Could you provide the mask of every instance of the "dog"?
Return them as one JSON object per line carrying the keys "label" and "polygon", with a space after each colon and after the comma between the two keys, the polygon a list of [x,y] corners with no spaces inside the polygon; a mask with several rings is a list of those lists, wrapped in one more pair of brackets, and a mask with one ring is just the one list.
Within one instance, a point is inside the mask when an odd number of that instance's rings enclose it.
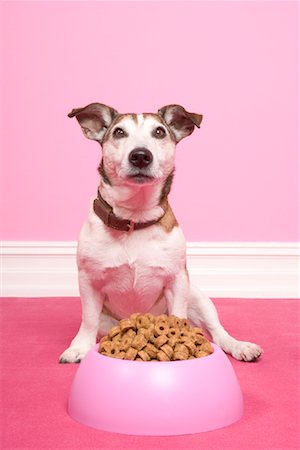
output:
{"label": "dog", "polygon": [[173,179],[175,163],[175,150],[177,143],[192,133],[195,127],[200,128],[202,115],[188,112],[180,105],[169,105],[159,109],[157,113],[131,114],[120,114],[114,108],[98,103],[93,103],[85,107],[72,110],[67,116],[76,118],[86,138],[97,141],[102,146],[102,159],[98,168],[100,179],[97,197],[93,202],[87,219],[80,233],[77,256],[79,288],[82,305],[82,320],[78,333],[60,357],[60,363],[78,363],[95,344],[98,335],[104,335],[119,320],[137,312],[157,315],[165,313],[188,319],[195,325],[204,327],[209,333],[214,343],[238,360],[256,361],[264,351],[254,343],[239,341],[229,335],[221,324],[215,307],[210,298],[190,284],[186,264],[186,244],[184,236],[169,204],[168,197]]}

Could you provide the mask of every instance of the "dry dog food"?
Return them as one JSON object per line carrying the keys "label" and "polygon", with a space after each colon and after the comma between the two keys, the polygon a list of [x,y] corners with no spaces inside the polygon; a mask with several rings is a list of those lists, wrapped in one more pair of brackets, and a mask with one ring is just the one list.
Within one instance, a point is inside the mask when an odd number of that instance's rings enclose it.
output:
{"label": "dry dog food", "polygon": [[108,334],[101,339],[99,347],[99,352],[106,356],[122,359],[141,361],[172,361],[199,358],[206,356],[213,353],[213,348],[210,343],[205,337],[201,328],[190,326],[186,319],[181,319],[175,316],[169,316],[165,315],[155,316],[149,313],[143,315],[137,313],[132,315],[127,319],[121,320],[118,325],[111,328]]}

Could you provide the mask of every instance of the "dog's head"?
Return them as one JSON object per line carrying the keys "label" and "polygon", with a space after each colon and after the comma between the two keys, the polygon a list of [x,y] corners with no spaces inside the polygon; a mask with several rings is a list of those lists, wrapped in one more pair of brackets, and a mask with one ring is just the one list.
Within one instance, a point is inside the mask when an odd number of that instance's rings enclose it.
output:
{"label": "dog's head", "polygon": [[162,108],[155,114],[119,114],[115,109],[99,103],[93,103],[83,108],[73,109],[68,117],[76,117],[85,136],[100,143],[103,151],[103,157],[100,169],[103,180],[111,184],[150,184],[167,178],[174,170],[175,147],[179,141],[193,132],[195,125],[199,128],[202,120],[202,115],[187,112],[181,105],[169,105]]}

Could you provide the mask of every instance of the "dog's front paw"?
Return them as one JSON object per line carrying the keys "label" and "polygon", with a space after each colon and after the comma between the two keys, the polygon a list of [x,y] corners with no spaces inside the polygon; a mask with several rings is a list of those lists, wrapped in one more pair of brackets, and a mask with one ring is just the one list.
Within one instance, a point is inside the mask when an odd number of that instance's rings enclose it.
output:
{"label": "dog's front paw", "polygon": [[250,343],[251,342],[239,341],[231,336],[226,332],[222,331],[222,332],[214,336],[214,342],[219,346],[227,353],[232,355],[237,360],[250,362],[255,361],[262,355],[263,351],[261,347],[256,344]]}
{"label": "dog's front paw", "polygon": [[262,355],[263,351],[261,347],[256,344],[255,344],[248,342],[237,341],[232,347],[230,350],[230,352],[235,359],[242,361],[253,362],[255,361]]}
{"label": "dog's front paw", "polygon": [[90,349],[90,347],[71,346],[63,352],[59,359],[59,363],[80,363],[83,358],[84,358],[86,354]]}

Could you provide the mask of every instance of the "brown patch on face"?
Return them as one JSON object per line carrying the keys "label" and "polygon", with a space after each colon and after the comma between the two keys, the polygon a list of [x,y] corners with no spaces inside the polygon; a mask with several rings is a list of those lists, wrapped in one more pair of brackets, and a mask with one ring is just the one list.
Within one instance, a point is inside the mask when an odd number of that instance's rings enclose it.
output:
{"label": "brown patch on face", "polygon": [[137,114],[133,113],[127,113],[125,114],[119,114],[117,118],[112,122],[111,127],[111,128],[120,122],[125,118],[131,118],[136,124],[137,122]]}
{"label": "brown patch on face", "polygon": [[168,200],[168,196],[170,192],[174,175],[174,170],[168,177],[165,182],[161,191],[159,202],[159,205],[166,211],[163,217],[158,221],[158,225],[159,225],[164,228],[164,230],[168,233],[173,230],[173,228],[178,226],[178,223],[170,206]]}
{"label": "brown patch on face", "polygon": [[174,170],[167,178],[161,192],[159,204],[162,208],[166,211],[163,217],[159,220],[158,224],[164,228],[164,229],[167,233],[171,231],[176,226],[178,226],[178,223],[174,214],[168,202],[167,198],[170,191],[174,175]]}
{"label": "brown patch on face", "polygon": [[134,124],[138,124],[138,119],[137,114],[133,113],[128,115],[132,117],[130,118],[136,123]]}
{"label": "brown patch on face", "polygon": [[125,114],[119,114],[111,124],[106,133],[103,140],[103,144],[110,138],[111,134],[111,130],[119,123],[125,118],[131,118],[131,120],[137,124],[138,123],[137,114],[133,113],[127,113]]}
{"label": "brown patch on face", "polygon": [[106,173],[103,162],[103,159],[98,167],[98,172],[100,175],[102,179],[106,184],[111,185],[112,185],[110,180]]}
{"label": "brown patch on face", "polygon": [[148,117],[154,118],[156,120],[165,125],[165,123],[161,117],[157,114],[153,113],[143,113],[142,116],[146,119]]}
{"label": "brown patch on face", "polygon": [[174,176],[174,169],[169,176],[167,178],[161,192],[160,199],[160,204],[164,202],[167,198],[170,192]]}
{"label": "brown patch on face", "polygon": [[154,119],[162,124],[166,129],[168,134],[172,141],[176,142],[175,136],[171,130],[168,125],[160,115],[153,113],[144,113],[143,116],[146,120],[147,117],[155,118]]}

